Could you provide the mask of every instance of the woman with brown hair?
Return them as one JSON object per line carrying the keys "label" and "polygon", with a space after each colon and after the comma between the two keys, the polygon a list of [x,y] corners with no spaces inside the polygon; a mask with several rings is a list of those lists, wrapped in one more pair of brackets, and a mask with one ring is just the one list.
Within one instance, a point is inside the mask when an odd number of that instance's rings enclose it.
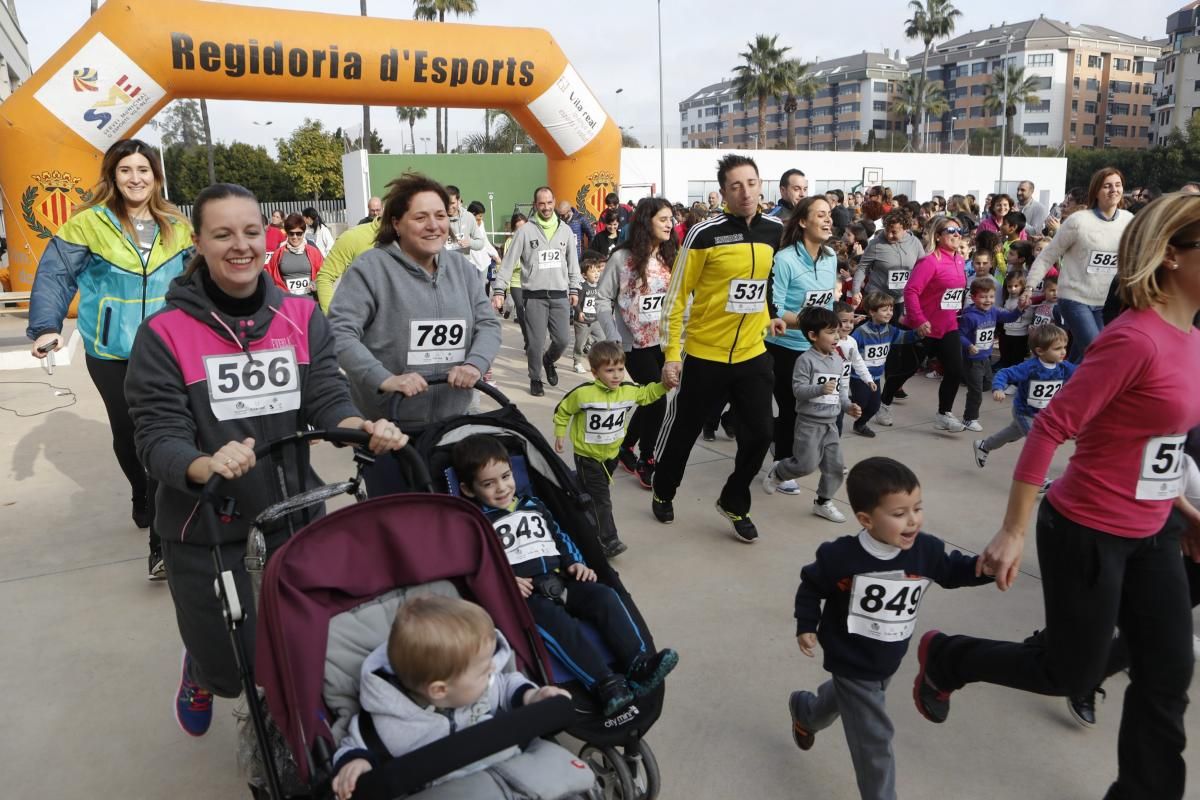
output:
{"label": "woman with brown hair", "polygon": [[921,640],[914,696],[918,710],[932,722],[946,721],[951,693],[970,682],[986,682],[1046,695],[1075,696],[1091,692],[1104,676],[1117,625],[1128,645],[1130,687],[1126,690],[1118,743],[1117,775],[1105,798],[1182,798],[1186,786],[1184,713],[1193,670],[1191,602],[1179,546],[1194,561],[1200,560],[1200,513],[1182,496],[1186,432],[1200,423],[1200,332],[1193,324],[1200,307],[1200,197],[1172,194],[1150,203],[1126,228],[1119,246],[1120,296],[1128,308],[1093,341],[1089,356],[1036,419],[1017,464],[1003,524],[978,561],[977,572],[994,576],[1001,591],[1011,587],[1020,567],[1029,517],[1055,450],[1072,438],[1075,448],[1064,475],[1053,482],[1037,514],[1037,547],[1045,609],[1044,633],[1023,643],[994,641],[930,631]]}
{"label": "woman with brown hair", "polygon": [[62,324],[74,295],[79,292],[77,329],[83,341],[87,370],[104,403],[113,437],[113,450],[131,489],[133,522],[140,528],[149,528],[149,578],[156,581],[165,577],[159,542],[154,526],[154,481],[149,481],[135,451],[132,423],[124,389],[128,360],[135,335],[142,321],[161,307],[170,282],[181,273],[192,248],[191,229],[182,213],[162,196],[163,176],[158,155],[143,141],[132,139],[118,141],[104,154],[99,179],[86,202],[58,230],[41,257],[32,291],[27,336],[34,341],[32,352],[38,359],[63,347]]}
{"label": "woman with brown hair", "polygon": [[309,296],[314,295],[316,278],[324,260],[319,248],[306,240],[306,225],[303,215],[293,212],[284,220],[285,242],[268,257],[266,269],[268,275],[278,287],[291,294]]}

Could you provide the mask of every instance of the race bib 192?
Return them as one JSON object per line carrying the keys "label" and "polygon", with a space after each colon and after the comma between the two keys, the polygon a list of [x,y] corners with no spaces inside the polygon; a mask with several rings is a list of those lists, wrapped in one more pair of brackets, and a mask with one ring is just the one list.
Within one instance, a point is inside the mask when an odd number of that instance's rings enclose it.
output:
{"label": "race bib 192", "polygon": [[946,289],[941,299],[940,306],[941,310],[958,310],[962,308],[965,296],[965,288],[958,288],[954,289]]}
{"label": "race bib 192", "polygon": [[735,279],[730,281],[727,302],[725,309],[728,313],[748,314],[757,313],[763,310],[765,306],[767,289],[767,283],[765,279]]}
{"label": "race bib 192", "polygon": [[660,321],[665,297],[665,293],[653,293],[640,296],[638,306],[638,318],[640,322],[647,323],[652,323]]}
{"label": "race bib 192", "polygon": [[913,632],[920,605],[930,581],[925,578],[910,578],[900,571],[892,572],[854,575],[847,619],[847,632],[884,642],[899,642],[909,639]]}
{"label": "race bib 192", "polygon": [[301,395],[298,378],[298,369],[294,348],[289,347],[232,354],[205,356],[204,362],[211,409],[217,420],[225,421],[273,414],[300,409]]}
{"label": "race bib 192", "polygon": [[868,344],[863,346],[862,354],[865,364],[869,367],[877,367],[885,364],[891,345],[886,343]]}
{"label": "race bib 192", "polygon": [[538,250],[538,263],[539,269],[556,269],[561,268],[563,259],[562,252],[556,248],[549,247]]}
{"label": "race bib 192", "polygon": [[581,410],[584,421],[584,441],[588,444],[610,444],[624,437],[627,416],[635,404],[612,406],[604,405],[590,406],[585,404]]}
{"label": "race bib 192", "polygon": [[286,287],[289,293],[296,295],[306,295],[310,293],[311,289],[311,277],[291,277],[285,278]]}
{"label": "race bib 192", "polygon": [[831,290],[812,290],[806,292],[805,298],[800,310],[812,307],[829,307],[833,302],[835,293]]}
{"label": "race bib 192", "polygon": [[1110,276],[1117,274],[1118,267],[1117,252],[1093,250],[1089,252],[1086,269],[1089,274],[1105,275]]}
{"label": "race bib 192", "polygon": [[895,291],[902,290],[905,288],[910,276],[910,270],[904,269],[893,269],[888,271],[887,276],[887,289]]}
{"label": "race bib 192", "polygon": [[1152,437],[1147,443],[1143,452],[1135,497],[1140,500],[1172,500],[1181,494],[1185,464],[1184,449],[1186,434]]}
{"label": "race bib 192", "polygon": [[544,517],[539,512],[524,510],[512,513],[498,520],[495,524],[495,530],[500,539],[509,563],[514,566],[539,557],[552,558],[558,555],[557,547]]}
{"label": "race bib 192", "polygon": [[1041,409],[1046,408],[1050,401],[1062,388],[1064,381],[1060,379],[1054,380],[1031,380],[1029,384],[1027,403],[1030,407]]}
{"label": "race bib 192", "polygon": [[465,344],[467,328],[465,319],[454,320],[412,320],[410,324],[409,345],[407,363],[409,367],[430,365],[457,364],[464,360],[466,351]]}

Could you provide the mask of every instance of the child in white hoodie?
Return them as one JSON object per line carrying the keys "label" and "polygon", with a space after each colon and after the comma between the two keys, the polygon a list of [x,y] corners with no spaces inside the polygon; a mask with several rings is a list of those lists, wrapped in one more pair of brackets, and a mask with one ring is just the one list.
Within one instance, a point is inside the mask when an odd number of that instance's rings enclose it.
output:
{"label": "child in white hoodie", "polygon": [[[511,709],[556,696],[571,696],[558,687],[539,687],[518,671],[503,672],[513,653],[484,608],[461,599],[429,594],[408,601],[399,608],[388,639],[368,656],[361,669],[360,698],[362,710],[369,713],[380,740],[393,758],[403,755]],[[360,730],[361,713],[354,716],[335,756],[334,794],[341,800],[349,799],[360,776],[371,769],[384,754],[371,753]],[[439,779],[437,783],[477,772],[519,753],[515,746],[492,755]]]}

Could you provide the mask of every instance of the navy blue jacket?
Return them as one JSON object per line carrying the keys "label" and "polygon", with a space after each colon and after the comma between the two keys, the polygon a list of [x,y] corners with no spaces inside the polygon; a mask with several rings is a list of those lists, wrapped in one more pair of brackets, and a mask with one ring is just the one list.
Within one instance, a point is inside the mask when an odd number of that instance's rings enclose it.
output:
{"label": "navy blue jacket", "polygon": [[[909,638],[893,641],[882,641],[849,631],[851,592],[855,577],[879,573],[902,572],[908,578],[925,578],[947,589],[991,583],[991,577],[975,577],[976,556],[968,556],[956,551],[946,554],[944,542],[930,534],[919,533],[912,547],[890,559],[881,559],[868,552],[859,540],[860,534],[841,537],[818,547],[815,561],[803,568],[795,600],[797,634],[816,632],[824,654],[824,668],[832,674],[860,680],[885,680],[896,672],[908,648]],[[917,611],[920,598],[910,595],[892,598],[887,604],[879,603],[886,610],[899,600],[897,613]],[[869,607],[873,596],[869,588],[861,602]]]}
{"label": "navy blue jacket", "polygon": [[[584,563],[583,556],[569,535],[559,527],[546,506],[536,496],[519,497],[513,511],[482,505],[482,511],[496,529],[508,551],[510,536],[517,544],[523,539],[540,538],[541,534],[548,533],[556,546],[558,556],[544,556],[513,565],[514,575],[529,578],[566,569],[575,563]],[[528,529],[509,530],[504,527],[505,518],[522,511],[532,511],[540,516],[544,529],[538,530],[536,524]]]}
{"label": "navy blue jacket", "polygon": [[892,346],[915,343],[918,337],[914,331],[900,328],[890,323],[879,325],[869,319],[851,332],[851,336],[857,342],[860,353],[870,373],[877,383],[883,374],[886,360]]}
{"label": "navy blue jacket", "polygon": [[1018,365],[998,370],[993,379],[993,391],[1004,391],[1008,385],[1016,385],[1017,391],[1013,398],[1013,408],[1016,413],[1029,417],[1035,416],[1044,405],[1036,397],[1030,405],[1030,396],[1031,383],[1050,382],[1033,388],[1039,396],[1049,389],[1053,393],[1043,399],[1048,403],[1052,396],[1061,390],[1061,386],[1054,388],[1052,384],[1059,381],[1065,384],[1077,368],[1072,362],[1064,361],[1048,369],[1035,355]]}
{"label": "navy blue jacket", "polygon": [[[971,304],[964,309],[959,319],[959,333],[964,353],[964,358],[971,360],[989,359],[994,345],[996,329],[999,324],[1016,321],[1023,312],[1019,309],[1007,310],[993,306],[984,312]],[[992,329],[992,333],[986,342],[986,347],[976,341],[979,329]],[[974,356],[969,353],[970,346],[976,346],[979,350]]]}

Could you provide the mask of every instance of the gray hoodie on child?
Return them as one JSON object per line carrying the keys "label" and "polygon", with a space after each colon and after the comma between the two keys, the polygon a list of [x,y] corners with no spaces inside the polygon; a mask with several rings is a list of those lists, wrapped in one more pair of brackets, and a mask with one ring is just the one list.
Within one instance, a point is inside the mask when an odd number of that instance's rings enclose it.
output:
{"label": "gray hoodie on child", "polygon": [[[828,423],[835,421],[839,413],[850,408],[848,377],[845,371],[845,362],[836,350],[830,355],[822,354],[811,347],[796,360],[792,380],[793,392],[796,398],[796,417],[816,422]],[[824,385],[831,381],[838,381],[839,391],[828,395],[824,393]]]}

